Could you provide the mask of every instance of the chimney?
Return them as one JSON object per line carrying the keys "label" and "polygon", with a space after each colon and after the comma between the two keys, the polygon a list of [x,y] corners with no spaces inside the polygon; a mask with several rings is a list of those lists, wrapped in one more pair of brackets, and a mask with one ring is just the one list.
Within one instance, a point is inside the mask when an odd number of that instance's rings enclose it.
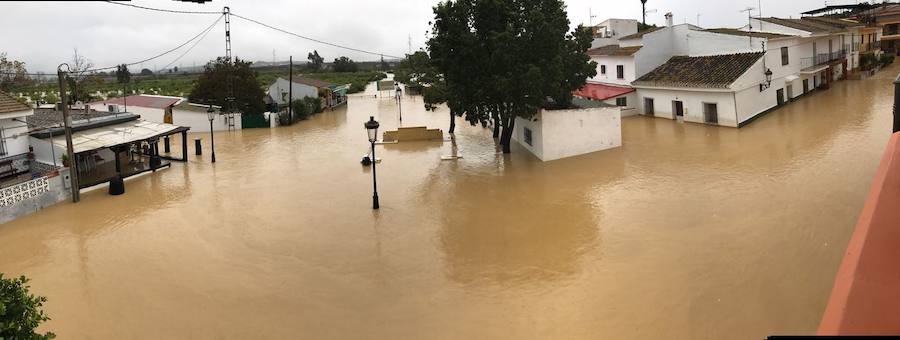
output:
{"label": "chimney", "polygon": [[672,27],[673,25],[673,16],[671,12],[669,12],[665,14],[666,23],[666,27]]}

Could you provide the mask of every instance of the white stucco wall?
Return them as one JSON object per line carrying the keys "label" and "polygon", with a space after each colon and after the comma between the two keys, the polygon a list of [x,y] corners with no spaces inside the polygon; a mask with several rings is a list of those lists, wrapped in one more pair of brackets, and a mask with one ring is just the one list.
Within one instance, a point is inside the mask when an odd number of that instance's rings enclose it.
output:
{"label": "white stucco wall", "polygon": [[[597,62],[597,68],[596,66],[597,75],[588,81],[600,82],[610,84],[629,86],[631,82],[636,79],[636,75],[634,57],[630,56],[592,56],[591,60]],[[617,79],[617,68],[620,64],[624,67],[624,79]],[[606,74],[601,74],[601,65],[606,65]]]}
{"label": "white stucco wall", "polygon": [[315,98],[318,97],[318,89],[312,86],[296,83],[292,83],[293,85],[287,80],[282,78],[278,78],[269,87],[267,92],[274,102],[279,105],[283,105],[287,104],[288,100],[283,100],[282,95],[284,93],[289,93],[290,89],[293,88],[293,92],[292,94],[294,101],[306,97],[311,97]]}
{"label": "white stucco wall", "polygon": [[636,90],[635,92],[631,92],[624,95],[608,99],[602,102],[609,105],[617,106],[617,98],[626,98],[626,106],[620,106],[621,112],[622,117],[632,116],[638,114],[637,108],[638,96]]}
{"label": "white stucco wall", "polygon": [[[0,128],[2,128],[2,135],[6,153],[5,155],[0,155],[0,158],[4,157],[17,155],[29,152],[28,134],[27,136],[28,129],[25,123],[17,121],[12,118],[0,118]],[[24,116],[21,116],[14,119],[19,119],[24,120]]]}
{"label": "white stucco wall", "polygon": [[[33,149],[33,153],[37,161],[47,164],[62,166],[61,158],[66,151],[65,148],[58,147],[50,143],[49,139],[41,139],[29,136],[28,139],[29,143]],[[64,140],[65,136],[56,136],[52,138],[56,141]],[[55,161],[53,160],[55,155]]]}
{"label": "white stucco wall", "polygon": [[[190,132],[210,132],[210,126],[207,114],[204,112],[200,112],[180,109],[176,107],[177,108],[173,108],[173,124],[175,125],[189,127],[191,128]],[[213,127],[214,131],[226,131],[229,129],[227,120],[225,115],[218,114],[213,122]],[[241,114],[237,113],[234,116],[234,129],[239,130],[242,128],[241,121]]]}
{"label": "white stucco wall", "polygon": [[644,105],[644,98],[654,98],[654,111],[653,116],[662,118],[675,119],[674,101],[682,101],[684,109],[684,122],[705,123],[703,103],[713,103],[717,104],[718,120],[718,125],[737,127],[737,121],[733,93],[729,91],[714,92],[706,89],[679,89],[673,88],[655,89],[638,88],[638,106],[641,114],[648,114]]}
{"label": "white stucco wall", "polygon": [[[535,116],[536,120],[527,120],[517,117],[513,139],[544,162],[603,150],[621,146],[622,142],[621,127],[621,113],[619,108],[592,108],[584,109],[542,111]],[[532,145],[527,144],[524,137],[526,127],[532,131]]]}

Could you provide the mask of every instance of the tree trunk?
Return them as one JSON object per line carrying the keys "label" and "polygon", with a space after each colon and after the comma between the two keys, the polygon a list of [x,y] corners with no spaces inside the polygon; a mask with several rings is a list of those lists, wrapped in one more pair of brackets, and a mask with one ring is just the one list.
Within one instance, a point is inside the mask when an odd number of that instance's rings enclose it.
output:
{"label": "tree trunk", "polygon": [[495,111],[492,115],[493,123],[494,124],[493,129],[493,138],[497,140],[500,136],[500,130],[501,124],[499,114]]}
{"label": "tree trunk", "polygon": [[449,128],[448,130],[449,134],[454,134],[455,128],[455,116],[453,112],[451,112],[449,116],[450,116],[450,123]]}
{"label": "tree trunk", "polygon": [[515,116],[511,115],[506,119],[506,123],[503,130],[501,141],[503,148],[503,153],[507,154],[511,153],[511,138],[514,130]]}

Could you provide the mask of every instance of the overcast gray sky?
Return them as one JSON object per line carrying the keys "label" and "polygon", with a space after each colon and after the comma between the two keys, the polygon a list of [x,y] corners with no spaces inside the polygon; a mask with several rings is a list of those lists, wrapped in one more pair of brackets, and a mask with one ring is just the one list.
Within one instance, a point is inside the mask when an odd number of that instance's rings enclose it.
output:
{"label": "overcast gray sky", "polygon": [[[202,31],[216,20],[217,16],[160,13],[100,2],[11,2],[0,2],[0,32],[0,52],[6,52],[9,57],[26,62],[30,72],[54,72],[59,63],[71,60],[74,47],[99,67],[134,62],[155,55],[179,45]],[[232,12],[301,34],[327,41],[385,54],[401,56],[408,52],[410,38],[413,50],[423,47],[429,22],[433,17],[431,8],[439,0],[213,0],[203,4],[197,4],[166,0],[134,0],[132,4],[171,9],[202,11],[220,11],[223,6],[229,6]],[[698,15],[702,27],[737,27],[746,24],[746,14],[739,11],[747,7],[761,7],[763,16],[798,17],[800,12],[825,5],[823,0],[760,0],[727,0],[649,0],[646,7],[657,11],[648,15],[648,23],[663,24],[663,13],[673,12],[676,23],[690,22],[696,24]],[[356,60],[377,60],[378,57],[321,45],[277,32],[237,18],[232,18],[232,36],[233,54],[244,59],[272,61],[274,52],[276,60],[287,60],[289,55],[304,63],[308,52],[315,49],[329,61],[344,54]],[[589,22],[589,9],[596,17],[592,20],[595,24],[607,18],[640,18],[641,8],[639,0],[566,0],[570,20],[574,25]],[[205,39],[173,66],[200,65],[224,53],[224,20],[212,30]],[[161,68],[182,54],[176,52],[141,66],[151,69]],[[834,1],[830,4],[856,3],[856,0]]]}

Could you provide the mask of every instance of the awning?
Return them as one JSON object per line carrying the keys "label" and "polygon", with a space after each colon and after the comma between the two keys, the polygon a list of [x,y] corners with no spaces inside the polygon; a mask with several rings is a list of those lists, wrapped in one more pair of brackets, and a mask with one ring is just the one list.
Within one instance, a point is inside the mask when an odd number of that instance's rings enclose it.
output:
{"label": "awning", "polygon": [[784,78],[786,82],[791,82],[795,80],[799,79],[799,76],[795,75],[790,75]]}
{"label": "awning", "polygon": [[634,92],[636,89],[630,87],[593,83],[589,83],[573,93],[576,96],[589,99],[602,101],[629,93]]}
{"label": "awning", "polygon": [[828,65],[818,65],[820,66],[816,66],[801,70],[800,74],[814,74],[822,71],[828,68],[830,66]]}
{"label": "awning", "polygon": [[[153,138],[169,133],[174,133],[187,130],[188,128],[175,125],[151,122],[139,120],[129,122],[101,127],[86,130],[73,133],[72,137],[72,141],[75,153],[107,148],[115,146]],[[53,139],[53,143],[58,147],[66,149],[66,139],[57,137]]]}

